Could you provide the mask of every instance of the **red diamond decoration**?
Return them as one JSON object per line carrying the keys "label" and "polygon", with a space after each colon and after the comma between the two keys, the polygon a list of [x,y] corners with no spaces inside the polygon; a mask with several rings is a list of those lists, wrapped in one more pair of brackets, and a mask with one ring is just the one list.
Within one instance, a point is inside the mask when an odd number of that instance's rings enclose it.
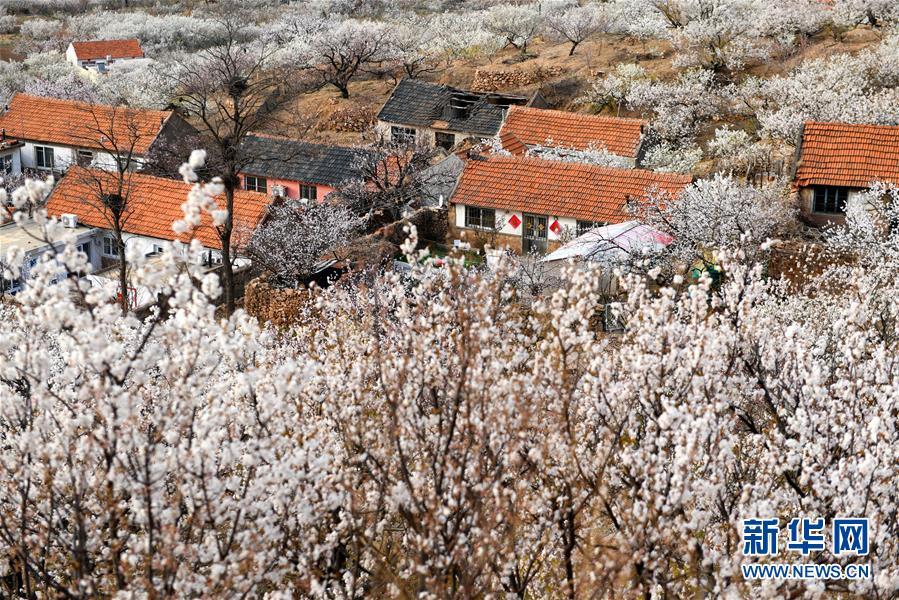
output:
{"label": "red diamond decoration", "polygon": [[513,214],[511,218],[509,219],[508,223],[513,229],[517,229],[521,223],[521,220],[517,217],[518,216]]}
{"label": "red diamond decoration", "polygon": [[557,235],[559,234],[562,228],[558,220],[554,220],[552,224],[550,226],[550,231]]}

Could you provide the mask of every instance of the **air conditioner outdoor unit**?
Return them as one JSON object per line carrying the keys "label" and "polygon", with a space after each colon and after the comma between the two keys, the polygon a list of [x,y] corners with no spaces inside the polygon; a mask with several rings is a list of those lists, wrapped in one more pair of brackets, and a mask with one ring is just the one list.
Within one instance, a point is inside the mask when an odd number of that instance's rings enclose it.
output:
{"label": "air conditioner outdoor unit", "polygon": [[271,195],[274,197],[286,197],[286,188],[282,185],[273,185],[271,189]]}
{"label": "air conditioner outdoor unit", "polygon": [[62,223],[63,227],[68,228],[76,228],[78,224],[78,220],[77,215],[73,214],[62,214],[60,218]]}

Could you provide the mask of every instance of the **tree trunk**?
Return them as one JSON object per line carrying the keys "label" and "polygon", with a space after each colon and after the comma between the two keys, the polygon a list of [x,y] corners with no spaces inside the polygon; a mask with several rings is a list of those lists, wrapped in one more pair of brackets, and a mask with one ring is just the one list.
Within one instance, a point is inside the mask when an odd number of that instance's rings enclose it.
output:
{"label": "tree trunk", "polygon": [[125,246],[120,225],[117,222],[115,232],[116,238],[115,242],[118,250],[119,257],[118,271],[120,299],[120,304],[123,315],[127,315],[129,309],[128,290],[127,262],[125,256]]}
{"label": "tree trunk", "polygon": [[576,544],[574,521],[574,513],[569,507],[566,513],[564,531],[563,536],[565,540],[564,547],[564,557],[567,593],[567,597],[572,600],[576,597],[575,588],[573,556]]}
{"label": "tree trunk", "polygon": [[579,42],[572,42],[568,56],[573,56],[577,47],[579,44]]}
{"label": "tree trunk", "polygon": [[233,228],[233,217],[235,188],[234,183],[236,176],[225,177],[225,187],[226,207],[228,214],[222,230],[221,240],[222,244],[222,264],[224,296],[226,313],[228,316],[232,315],[235,309],[235,289],[233,268],[231,258],[231,236]]}

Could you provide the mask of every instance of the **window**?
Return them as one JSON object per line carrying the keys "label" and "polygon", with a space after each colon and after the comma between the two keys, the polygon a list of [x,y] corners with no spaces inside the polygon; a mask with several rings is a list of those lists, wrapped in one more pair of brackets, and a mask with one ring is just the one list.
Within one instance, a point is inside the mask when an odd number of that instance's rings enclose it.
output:
{"label": "window", "polygon": [[53,148],[40,146],[35,146],[35,161],[37,168],[44,169],[53,169],[55,165]]}
{"label": "window", "polygon": [[309,185],[301,184],[299,190],[299,197],[302,199],[313,200],[317,200],[317,186],[313,185]]}
{"label": "window", "polygon": [[222,259],[220,254],[207,251],[202,260],[203,265],[210,268],[214,266],[222,264]]}
{"label": "window", "polygon": [[248,175],[244,177],[244,188],[249,191],[253,191],[263,193],[267,193],[267,178]]}
{"label": "window", "polygon": [[[85,241],[87,242],[82,243],[77,246],[77,250],[85,255],[88,265],[92,264],[93,260],[91,249],[93,244],[89,241]],[[61,280],[65,275],[60,275]],[[84,272],[81,273],[84,274]]]}
{"label": "window", "polygon": [[593,229],[607,225],[607,223],[598,221],[587,221],[577,220],[577,236],[580,236]]}
{"label": "window", "polygon": [[848,188],[840,187],[815,187],[814,192],[813,211],[817,213],[836,214],[845,214],[845,210],[848,199]]}
{"label": "window", "polygon": [[523,233],[522,250],[523,254],[537,253],[542,254],[547,251],[547,230],[548,216],[537,215],[523,214],[524,229]]}
{"label": "window", "polygon": [[0,176],[4,176],[7,177],[12,175],[13,167],[13,158],[12,154],[7,156],[0,156]]}
{"label": "window", "polygon": [[416,130],[412,128],[397,126],[391,126],[391,138],[393,142],[405,144],[413,144],[416,140]]}
{"label": "window", "polygon": [[93,162],[94,154],[93,152],[89,150],[79,149],[77,152],[77,165],[84,167],[89,166]]}
{"label": "window", "polygon": [[455,135],[451,133],[437,132],[436,131],[435,136],[436,145],[446,150],[450,150],[455,144]]}
{"label": "window", "polygon": [[107,236],[103,238],[103,255],[105,256],[118,258],[119,255],[116,240],[112,237]]}
{"label": "window", "polygon": [[482,208],[470,206],[465,206],[465,226],[471,228],[494,229],[496,225],[495,214],[495,209]]}

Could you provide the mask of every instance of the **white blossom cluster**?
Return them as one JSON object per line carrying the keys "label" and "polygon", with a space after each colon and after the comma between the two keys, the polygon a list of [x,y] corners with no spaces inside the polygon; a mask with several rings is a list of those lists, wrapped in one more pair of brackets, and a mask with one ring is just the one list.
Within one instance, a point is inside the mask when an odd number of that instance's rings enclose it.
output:
{"label": "white blossom cluster", "polygon": [[[636,595],[739,597],[824,597],[835,592],[880,599],[899,592],[896,391],[899,380],[895,235],[858,215],[837,236],[865,262],[842,267],[841,285],[788,295],[730,244],[737,235],[759,241],[772,233],[776,215],[756,215],[701,243],[723,246],[714,259],[725,275],[716,288],[708,278],[659,287],[640,277],[626,278],[625,332],[611,339],[596,324],[601,274],[591,270],[572,272],[569,283],[523,311],[507,276],[515,266],[500,254],[493,259],[496,277],[486,277],[449,258],[437,269],[424,252],[414,256],[415,230],[404,248],[413,267],[407,274],[386,273],[315,293],[297,324],[285,330],[264,329],[241,310],[225,320],[215,315],[218,280],[193,265],[200,245],[169,248],[152,267],[134,256],[140,281],[161,291],[164,302],[144,320],[122,314],[105,289],[89,288],[74,279],[51,283],[60,263],[73,273],[86,269],[85,256],[71,246],[34,268],[28,289],[0,308],[0,583],[4,595],[119,597],[454,597]],[[749,583],[739,577],[743,518],[869,517],[871,579],[856,581]],[[727,179],[696,185],[687,198],[729,198],[735,213],[761,200]],[[208,209],[208,190],[198,184],[185,206],[187,222]],[[203,160],[198,153],[183,170],[186,179]],[[851,561],[821,554],[810,561]]]}

